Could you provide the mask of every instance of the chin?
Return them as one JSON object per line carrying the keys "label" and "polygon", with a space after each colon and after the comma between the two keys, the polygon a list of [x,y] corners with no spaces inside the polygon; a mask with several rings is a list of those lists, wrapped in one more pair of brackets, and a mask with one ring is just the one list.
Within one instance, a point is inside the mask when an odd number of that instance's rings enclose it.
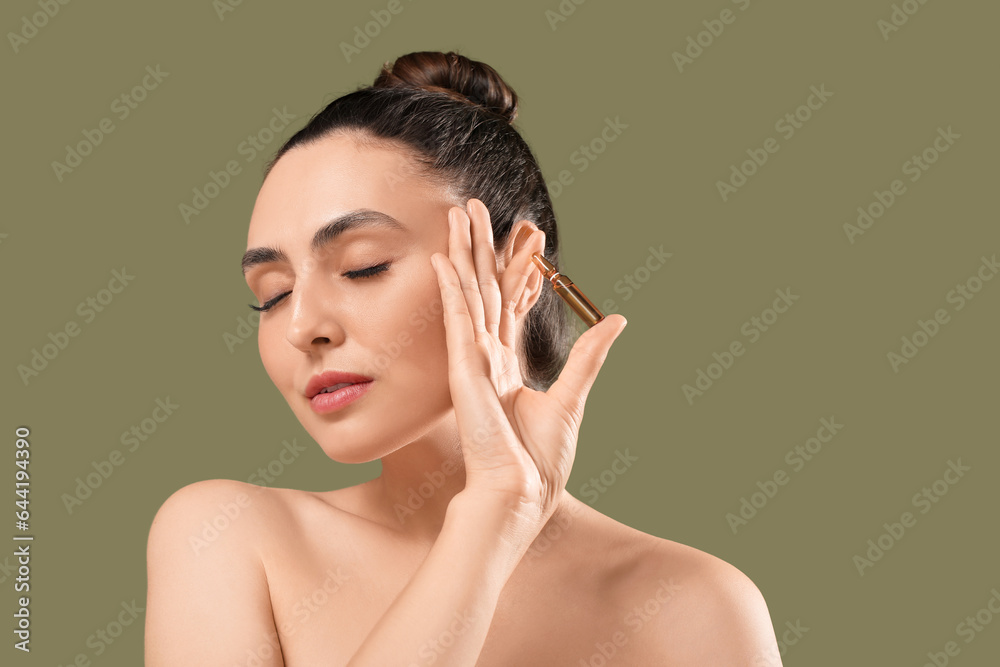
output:
{"label": "chin", "polygon": [[446,388],[438,400],[426,400],[420,404],[410,403],[405,410],[389,411],[388,415],[369,413],[341,421],[325,421],[306,407],[307,415],[297,415],[304,428],[330,459],[344,464],[361,464],[380,459],[424,437],[441,424],[442,420],[453,413],[450,392]]}
{"label": "chin", "polygon": [[346,464],[359,464],[368,463],[379,459],[390,452],[380,452],[370,448],[355,448],[325,445],[321,445],[321,448],[330,459],[339,463]]}
{"label": "chin", "polygon": [[322,417],[313,413],[307,407],[308,415],[296,414],[300,422],[306,431],[329,458],[339,463],[356,464],[371,462],[391,452],[392,448],[387,449],[385,445],[385,435],[379,436],[370,428],[366,428],[362,425],[350,424],[344,421],[323,421]]}

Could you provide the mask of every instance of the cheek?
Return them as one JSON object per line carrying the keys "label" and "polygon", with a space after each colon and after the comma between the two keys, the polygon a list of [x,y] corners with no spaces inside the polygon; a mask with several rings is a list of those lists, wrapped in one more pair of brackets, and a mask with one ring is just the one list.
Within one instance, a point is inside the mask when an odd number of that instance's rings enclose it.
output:
{"label": "cheek", "polygon": [[425,386],[435,384],[439,378],[447,379],[447,349],[440,292],[432,271],[430,276],[422,275],[407,283],[406,289],[379,303],[378,316],[372,319],[369,339],[375,344],[370,348],[375,366],[373,375],[380,376],[393,382]]}
{"label": "cheek", "polygon": [[[447,347],[440,290],[433,270],[429,265],[426,270],[414,271],[401,278],[398,287],[390,290],[380,290],[371,298],[374,302],[351,310],[350,314],[341,314],[348,338],[345,350],[351,357],[346,366],[352,371],[380,379],[387,385],[406,388],[417,396],[440,402],[442,391],[448,391]],[[303,362],[303,353],[288,342],[284,326],[277,321],[257,327],[260,359],[272,383],[284,394],[288,395],[299,391],[294,385],[294,372]]]}
{"label": "cheek", "polygon": [[262,365],[273,384],[283,393],[287,393],[293,381],[292,373],[296,361],[294,357],[297,351],[288,343],[278,326],[260,326],[257,331],[258,347]]}

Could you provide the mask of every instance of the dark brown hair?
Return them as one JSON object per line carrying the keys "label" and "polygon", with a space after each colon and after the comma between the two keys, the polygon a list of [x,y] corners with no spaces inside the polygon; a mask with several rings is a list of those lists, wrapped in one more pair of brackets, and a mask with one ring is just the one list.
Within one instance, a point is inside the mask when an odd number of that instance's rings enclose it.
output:
{"label": "dark brown hair", "polygon": [[[414,52],[385,63],[373,84],[340,96],[315,115],[279,149],[265,170],[265,176],[288,150],[317,141],[337,131],[347,131],[372,145],[388,145],[405,149],[421,168],[419,173],[436,183],[448,183],[463,205],[471,198],[479,198],[490,212],[495,249],[505,246],[515,221],[527,218],[545,233],[545,257],[559,268],[559,239],[550,196],[535,156],[512,124],[518,113],[518,96],[492,67],[454,52]],[[571,332],[565,306],[552,289],[544,286],[538,300],[528,313],[516,351],[523,361],[521,369],[526,386],[545,391],[555,381],[568,356]]]}

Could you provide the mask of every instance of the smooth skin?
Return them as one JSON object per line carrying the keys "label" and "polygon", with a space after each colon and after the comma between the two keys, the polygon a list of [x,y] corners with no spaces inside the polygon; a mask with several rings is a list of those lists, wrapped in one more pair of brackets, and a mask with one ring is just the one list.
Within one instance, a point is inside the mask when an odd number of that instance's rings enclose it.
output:
{"label": "smooth skin", "polygon": [[[382,475],[368,483],[327,492],[263,487],[227,479],[190,484],[173,494],[158,511],[148,536],[147,667],[210,665],[401,667],[432,664],[445,667],[624,665],[780,666],[777,644],[764,598],[740,570],[704,552],[625,527],[571,496],[565,488],[573,463],[587,396],[626,318],[614,313],[580,335],[558,380],[544,393],[524,386],[515,349],[525,316],[546,285],[529,256],[544,249],[544,235],[529,220],[518,221],[506,247],[494,249],[488,209],[476,198],[458,204],[449,190],[418,178],[405,152],[358,142],[351,135],[337,134],[285,154],[263,185],[251,221],[248,247],[279,246],[288,259],[249,270],[246,281],[262,303],[284,291],[290,294],[262,317],[258,337],[264,367],[306,429],[332,459],[348,462],[382,459]],[[375,378],[369,393],[341,410],[319,416],[302,393],[310,376],[329,368],[360,372]],[[323,219],[361,207],[387,212],[408,226],[406,231],[350,230],[317,256],[307,244]],[[344,279],[342,271],[365,267],[392,257],[388,272],[362,281]],[[371,362],[401,330],[415,331],[387,366]],[[444,314],[422,320],[405,317],[436,297]],[[412,491],[430,488],[414,511]]]}

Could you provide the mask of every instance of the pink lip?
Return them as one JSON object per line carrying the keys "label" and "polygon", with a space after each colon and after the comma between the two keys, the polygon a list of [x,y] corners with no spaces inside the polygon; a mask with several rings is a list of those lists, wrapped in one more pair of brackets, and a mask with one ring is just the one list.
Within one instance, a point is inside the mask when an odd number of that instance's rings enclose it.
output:
{"label": "pink lip", "polygon": [[[313,377],[308,383],[304,393],[307,398],[313,411],[319,414],[325,414],[342,408],[364,395],[371,387],[373,379],[369,377],[347,372],[337,371],[326,371]],[[326,388],[341,383],[352,383],[333,392],[319,393]]]}
{"label": "pink lip", "polygon": [[327,371],[312,377],[307,385],[304,393],[308,399],[312,399],[323,389],[343,382],[354,383],[362,383],[371,382],[373,378],[352,373],[339,371]]}
{"label": "pink lip", "polygon": [[368,392],[374,381],[369,381],[352,384],[341,388],[335,391],[326,393],[318,393],[310,399],[310,404],[313,411],[319,414],[325,414],[343,408]]}

